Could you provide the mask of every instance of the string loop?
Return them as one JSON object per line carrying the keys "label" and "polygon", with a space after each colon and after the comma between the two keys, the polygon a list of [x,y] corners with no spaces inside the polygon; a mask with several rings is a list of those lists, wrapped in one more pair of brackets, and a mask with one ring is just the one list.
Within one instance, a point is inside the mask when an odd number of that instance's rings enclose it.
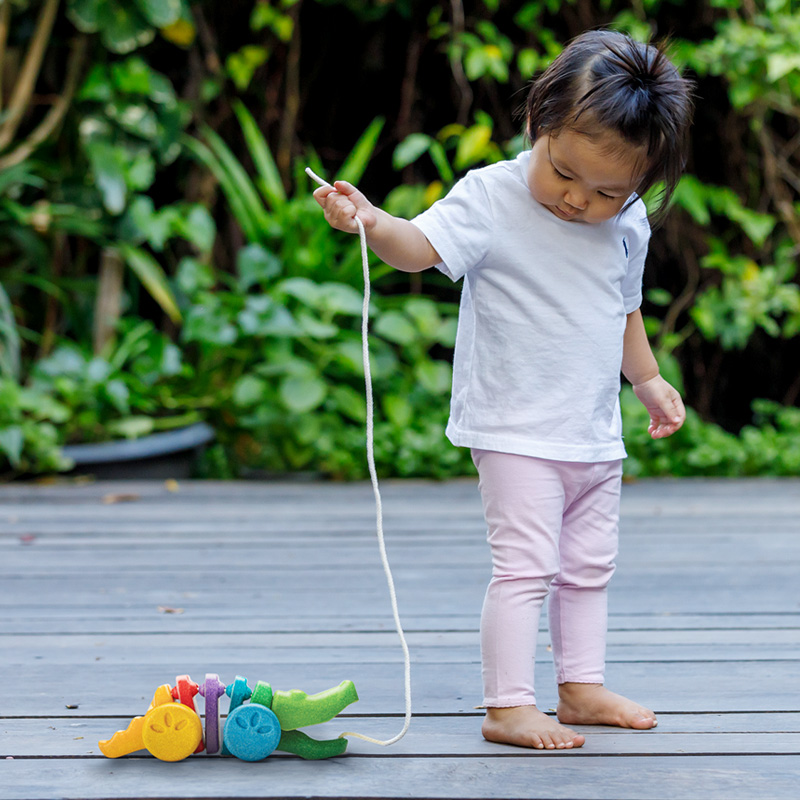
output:
{"label": "string loop", "polygon": [[[389,746],[400,740],[409,730],[411,719],[411,697],[410,654],[399,615],[396,591],[385,545],[382,505],[374,455],[374,404],[369,352],[369,308],[371,291],[366,233],[362,222],[356,214],[355,218],[358,228],[361,250],[364,290],[362,313],[362,355],[365,378],[366,412],[366,451],[369,471],[375,500],[377,536],[381,560],[388,586],[395,626],[403,650],[404,662],[405,715],[403,728],[397,735],[387,740],[381,740],[354,732],[341,733],[338,738],[353,737],[382,746]],[[323,186],[331,185],[315,174],[309,167],[305,171],[314,181]]]}

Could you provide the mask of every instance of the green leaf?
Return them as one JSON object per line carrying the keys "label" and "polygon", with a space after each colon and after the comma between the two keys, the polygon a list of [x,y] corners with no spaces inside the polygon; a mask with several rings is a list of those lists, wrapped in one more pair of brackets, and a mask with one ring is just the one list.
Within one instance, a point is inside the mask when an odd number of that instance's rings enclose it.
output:
{"label": "green leaf", "polygon": [[122,414],[126,414],[130,412],[130,392],[124,381],[117,379],[112,379],[107,381],[104,388],[104,392],[117,410]]}
{"label": "green leaf", "polygon": [[360,138],[351,152],[346,159],[339,172],[339,178],[357,185],[365,170],[374,151],[377,141],[385,122],[384,118],[378,116],[370,124]]}
{"label": "green leaf", "polygon": [[111,84],[109,72],[105,65],[95,63],[92,67],[81,88],[77,94],[77,98],[82,101],[92,101],[102,103],[109,102],[113,97],[113,88]]}
{"label": "green leaf", "polygon": [[405,314],[397,311],[388,311],[379,317],[374,326],[374,332],[380,336],[395,343],[405,345],[411,344],[417,338],[417,331],[412,323]]}
{"label": "green leaf", "polygon": [[796,53],[774,53],[767,56],[767,80],[774,83],[778,81],[793,71],[800,70],[800,54]]}
{"label": "green leaf", "polygon": [[210,170],[219,183],[231,208],[233,215],[239,224],[248,241],[258,241],[261,237],[259,226],[243,196],[240,192],[235,181],[223,166],[217,155],[206,145],[193,137],[185,136],[180,142],[203,164]]}
{"label": "green leaf", "polygon": [[168,284],[166,275],[163,269],[148,252],[142,249],[128,245],[122,244],[118,248],[123,259],[132,269],[148,292],[175,324],[181,322],[181,315],[172,292]]}
{"label": "green leaf", "polygon": [[176,222],[176,232],[195,245],[201,253],[210,253],[216,237],[216,227],[213,217],[203,205],[193,204],[185,217],[179,216]]}
{"label": "green leaf", "polygon": [[142,148],[134,154],[132,158],[124,162],[125,177],[128,187],[135,191],[143,191],[150,188],[155,178],[156,168],[156,164],[149,150]]}
{"label": "green leaf", "polygon": [[274,211],[285,206],[287,199],[279,171],[264,136],[250,113],[238,99],[233,106],[241,127],[250,154],[259,174],[259,188]]}
{"label": "green leaf", "polygon": [[134,0],[136,5],[150,24],[158,28],[166,27],[176,22],[181,17],[182,5],[181,0]]}
{"label": "green leaf", "polygon": [[244,91],[250,84],[256,70],[268,60],[269,52],[266,48],[254,45],[245,45],[237,52],[230,54],[226,60],[226,70],[239,91]]}
{"label": "green leaf", "polygon": [[435,141],[431,144],[430,151],[430,155],[433,162],[436,167],[440,177],[444,183],[449,184],[454,181],[454,173],[447,159],[446,153],[444,148],[440,142]]}
{"label": "green leaf", "polygon": [[21,345],[12,306],[7,294],[1,282],[0,285],[0,376],[15,380],[19,379],[21,356]]}
{"label": "green leaf", "polygon": [[327,323],[320,320],[306,311],[301,310],[296,317],[298,323],[303,333],[316,339],[334,339],[339,333],[339,327],[332,323]]}
{"label": "green leaf", "polygon": [[275,277],[280,274],[282,267],[280,260],[272,253],[259,244],[254,243],[244,247],[238,251],[236,261],[239,287],[241,291],[245,292],[255,285],[265,286]]}
{"label": "green leaf", "polygon": [[22,452],[24,444],[24,437],[22,429],[19,425],[14,425],[0,428],[0,449],[6,456],[11,464],[15,467],[19,467],[21,463]]}
{"label": "green leaf", "polygon": [[254,406],[263,401],[266,394],[267,383],[259,378],[252,375],[244,375],[235,382],[231,396],[233,401],[237,406],[244,407]]}
{"label": "green leaf", "polygon": [[536,72],[538,67],[539,59],[537,52],[531,48],[524,48],[519,51],[517,57],[517,64],[520,74],[524,77],[528,77],[533,76]]}
{"label": "green leaf", "polygon": [[363,295],[352,287],[346,284],[334,282],[326,282],[318,286],[317,302],[320,309],[336,313],[354,316],[361,315],[363,306]]}
{"label": "green leaf", "polygon": [[393,165],[396,170],[402,169],[415,161],[423,154],[429,150],[431,144],[434,140],[428,135],[420,133],[413,133],[405,138],[395,149],[393,156]]}
{"label": "green leaf", "polygon": [[478,124],[466,130],[459,140],[454,161],[456,169],[460,170],[468,167],[482,160],[486,157],[492,134],[492,128],[486,125]]}
{"label": "green leaf", "polygon": [[126,54],[153,41],[155,37],[155,31],[137,11],[112,0],[107,0],[106,9],[100,8],[99,25],[100,36],[104,45],[113,52],[121,54]]}
{"label": "green leaf", "polygon": [[229,191],[236,195],[238,202],[246,209],[253,224],[255,233],[251,240],[259,241],[270,232],[273,226],[273,221],[266,210],[252,181],[241,164],[221,137],[208,126],[204,125],[201,130],[216,158],[221,169],[227,176],[228,180],[221,184],[226,195],[230,201]]}
{"label": "green leaf", "polygon": [[112,63],[110,73],[113,85],[120,94],[148,97],[150,92],[151,77],[153,72],[147,62],[139,56],[132,56],[123,60]]}
{"label": "green leaf", "polygon": [[216,283],[214,272],[211,266],[191,257],[183,257],[179,263],[176,275],[176,283],[184,293],[191,296],[201,290],[211,289]]}
{"label": "green leaf", "polygon": [[128,439],[136,439],[151,434],[154,429],[154,420],[150,417],[140,415],[136,415],[109,422],[107,426],[110,433],[114,435]]}
{"label": "green leaf", "polygon": [[87,141],[84,145],[99,190],[103,199],[103,204],[110,213],[116,215],[121,214],[125,207],[127,194],[127,186],[124,161],[120,150],[107,142],[101,141]]}
{"label": "green leaf", "polygon": [[337,385],[332,389],[331,396],[335,406],[338,411],[356,423],[363,424],[366,420],[366,401],[363,393],[357,391],[351,387],[346,385]]}
{"label": "green leaf", "polygon": [[300,277],[296,277],[282,281],[278,286],[278,290],[280,294],[285,294],[296,298],[305,304],[311,307],[316,307],[318,303],[319,289],[318,285],[309,279]]}
{"label": "green leaf", "polygon": [[327,394],[327,385],[317,374],[306,374],[302,375],[289,375],[280,382],[279,393],[281,400],[290,411],[301,414],[307,413],[318,407],[324,401]]}
{"label": "green leaf", "polygon": [[452,369],[449,363],[441,361],[427,360],[418,364],[415,369],[415,375],[422,386],[434,394],[446,394],[450,391],[452,379]]}
{"label": "green leaf", "polygon": [[288,310],[279,305],[268,295],[248,295],[245,303],[245,307],[237,316],[238,323],[244,333],[251,336],[263,336],[291,337],[300,334],[300,329],[294,318]]}
{"label": "green leaf", "polygon": [[407,397],[400,395],[394,394],[385,396],[382,400],[382,407],[386,416],[393,425],[399,428],[403,428],[407,427],[412,423],[414,416],[414,409]]}
{"label": "green leaf", "polygon": [[673,297],[670,292],[662,288],[655,288],[647,291],[647,299],[654,305],[665,307],[669,306],[673,302]]}
{"label": "green leaf", "polygon": [[125,131],[141,139],[150,140],[156,139],[159,133],[159,122],[156,114],[150,107],[143,103],[126,103],[118,105],[111,103],[106,105],[106,111]]}
{"label": "green leaf", "polygon": [[689,213],[697,223],[704,226],[710,222],[710,214],[706,203],[704,185],[695,177],[691,175],[685,175],[681,179],[673,195],[673,201]]}
{"label": "green leaf", "polygon": [[81,32],[88,33],[94,33],[98,31],[100,25],[101,15],[106,11],[105,6],[109,0],[69,0],[67,10],[67,14],[73,23]]}

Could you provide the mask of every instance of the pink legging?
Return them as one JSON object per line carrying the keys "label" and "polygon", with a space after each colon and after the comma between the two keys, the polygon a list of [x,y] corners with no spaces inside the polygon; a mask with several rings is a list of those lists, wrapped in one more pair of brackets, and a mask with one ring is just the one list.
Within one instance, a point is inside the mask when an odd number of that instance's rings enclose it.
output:
{"label": "pink legging", "polygon": [[535,704],[534,681],[535,653],[541,607],[549,591],[549,623],[557,682],[604,683],[607,618],[607,586],[615,569],[622,462],[582,463],[562,462],[482,450],[471,451],[477,468],[493,563],[492,577],[485,598],[481,623],[481,642],[485,706],[506,707]]}

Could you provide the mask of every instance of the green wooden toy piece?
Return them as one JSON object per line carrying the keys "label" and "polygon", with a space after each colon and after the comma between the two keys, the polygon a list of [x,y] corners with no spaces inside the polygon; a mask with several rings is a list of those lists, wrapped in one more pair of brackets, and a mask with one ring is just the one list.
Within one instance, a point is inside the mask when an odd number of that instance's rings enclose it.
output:
{"label": "green wooden toy piece", "polygon": [[358,701],[357,691],[352,681],[346,680],[336,687],[309,696],[301,690],[275,691],[272,698],[272,710],[277,716],[283,731],[292,731],[296,729],[329,721],[350,704]]}
{"label": "green wooden toy piece", "polygon": [[276,749],[297,755],[307,760],[325,759],[344,755],[348,743],[346,738],[340,738],[329,740],[317,740],[296,729],[291,731],[283,731],[278,745]]}
{"label": "green wooden toy piece", "polygon": [[254,690],[250,698],[250,702],[259,704],[271,709],[272,707],[273,695],[273,691],[269,683],[262,681],[258,681]]}

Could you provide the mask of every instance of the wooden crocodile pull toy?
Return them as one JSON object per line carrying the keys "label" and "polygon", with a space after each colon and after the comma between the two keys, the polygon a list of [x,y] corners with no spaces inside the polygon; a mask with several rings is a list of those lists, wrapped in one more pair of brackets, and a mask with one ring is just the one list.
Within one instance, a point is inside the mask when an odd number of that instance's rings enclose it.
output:
{"label": "wooden crocodile pull toy", "polygon": [[[343,755],[347,746],[347,739],[317,740],[297,729],[329,721],[359,697],[352,681],[343,681],[340,685],[314,695],[297,690],[275,692],[268,683],[261,681],[251,690],[245,677],[239,676],[226,687],[216,674],[208,673],[204,683],[198,686],[188,675],[177,676],[175,688],[163,684],[156,691],[146,714],[133,719],[125,730],[117,731],[110,739],[98,742],[101,752],[111,759],[145,749],[162,761],[179,761],[204,749],[203,724],[193,704],[197,694],[205,699],[205,749],[210,755],[219,752],[221,746],[223,755],[232,755],[246,761],[261,761],[276,750],[293,753],[305,759],[322,759]],[[219,699],[224,695],[230,696],[230,709],[220,736]]]}

